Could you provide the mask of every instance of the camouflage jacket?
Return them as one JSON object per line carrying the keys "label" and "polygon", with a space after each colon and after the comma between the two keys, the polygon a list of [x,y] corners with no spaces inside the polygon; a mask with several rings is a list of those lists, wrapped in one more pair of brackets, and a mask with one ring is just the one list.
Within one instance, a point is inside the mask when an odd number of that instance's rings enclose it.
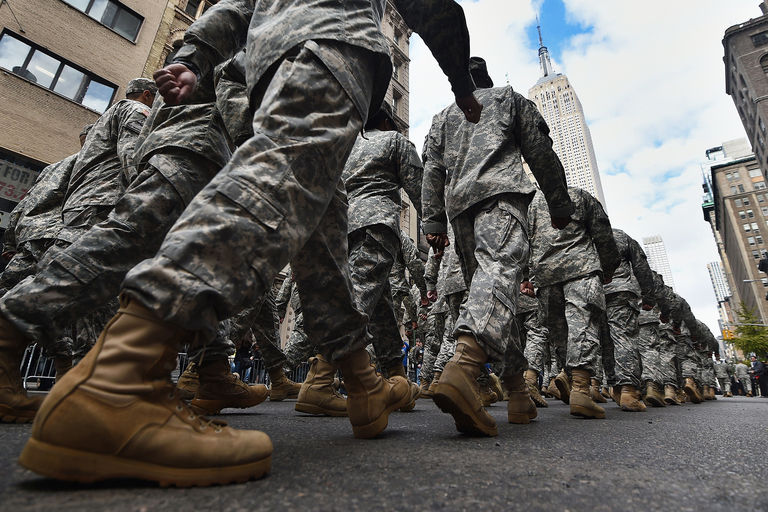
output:
{"label": "camouflage jacket", "polygon": [[569,186],[568,192],[573,202],[575,209],[571,216],[571,222],[562,230],[552,227],[550,213],[542,193],[538,191],[528,210],[528,228],[530,240],[531,260],[531,280],[537,288],[564,282],[598,272],[611,277],[620,263],[620,257],[609,220],[599,202],[586,191]]}
{"label": "camouflage jacket", "polygon": [[401,230],[399,230],[401,245],[400,254],[395,260],[390,273],[390,284],[392,293],[409,293],[411,288],[405,274],[406,267],[410,277],[414,284],[418,289],[422,296],[426,296],[427,292],[426,282],[424,278],[425,270],[424,265],[419,256],[418,250],[412,240]]}
{"label": "camouflage jacket", "polygon": [[[212,74],[216,65],[231,57],[247,43],[246,61],[248,92],[247,97],[251,99],[251,91],[286,52],[302,43],[322,40],[339,42],[369,50],[377,57],[373,65],[376,70],[374,84],[362,84],[357,80],[354,63],[337,62],[315,44],[306,43],[306,47],[317,54],[343,86],[360,112],[362,118],[366,120],[368,112],[377,110],[382,102],[391,76],[392,66],[389,54],[389,44],[380,29],[386,0],[347,0],[343,2],[323,0],[221,0],[186,30],[183,47],[176,54],[173,61],[183,63],[202,77]],[[394,4],[409,27],[421,36],[448,77],[456,97],[465,96],[475,89],[469,71],[469,37],[462,9],[454,0],[394,0]]]}
{"label": "camouflage jacket", "polygon": [[644,304],[655,305],[654,286],[654,277],[648,264],[646,255],[638,243],[621,230],[614,228],[613,235],[621,260],[613,274],[611,283],[604,285],[604,291],[606,295],[622,292],[630,292],[642,298]]}
{"label": "camouflage jacket", "polygon": [[721,378],[729,378],[728,363],[722,361],[715,361],[714,366],[716,377]]}
{"label": "camouflage jacket", "polygon": [[196,103],[174,106],[165,104],[161,95],[157,94],[151,112],[139,136],[133,160],[139,166],[143,164],[156,152],[174,148],[190,151],[222,167],[227,163],[231,155],[232,145],[220,114],[215,103]]}
{"label": "camouflage jacket", "polygon": [[[455,241],[451,225],[449,223],[447,232],[450,244],[445,250],[442,258],[438,263],[436,289],[439,297],[463,292],[467,289],[466,284],[457,253],[455,251]],[[432,272],[436,271],[432,268]]]}
{"label": "camouflage jacket", "polygon": [[638,320],[638,325],[646,325],[651,324],[660,325],[660,310],[658,306],[655,306],[652,310],[647,310],[640,309]]}
{"label": "camouflage jacket", "polygon": [[52,239],[56,237],[62,226],[61,210],[63,201],[77,156],[74,154],[43,169],[35,183],[12,212],[10,222],[16,227],[8,226],[7,231],[13,233],[16,247],[30,240],[43,239]]}
{"label": "camouflage jacket", "polygon": [[216,69],[215,88],[216,104],[233,144],[238,147],[253,135],[253,113],[249,105],[245,74],[245,52],[244,49]]}
{"label": "camouflage jacket", "polygon": [[348,195],[348,233],[364,227],[379,224],[386,226],[398,234],[401,206],[400,189],[403,188],[408,195],[419,216],[421,215],[422,164],[414,146],[407,138],[395,131],[385,131],[373,130],[358,136],[345,165],[342,177]]}
{"label": "camouflage jacket", "polygon": [[72,172],[62,211],[76,211],[88,206],[114,206],[124,192],[126,186],[136,174],[133,158],[136,143],[140,132],[151,110],[140,102],[126,99],[120,101],[108,109],[92,127],[78,156]]}
{"label": "camouflage jacket", "polygon": [[446,233],[446,223],[478,202],[503,193],[522,194],[528,203],[536,189],[524,172],[522,158],[526,160],[542,189],[553,215],[566,216],[573,212],[573,206],[567,192],[565,174],[561,163],[553,150],[548,127],[533,103],[508,87],[503,87],[477,90],[476,97],[483,106],[480,122],[476,125],[466,121],[462,112],[456,105],[451,105],[434,117],[424,148],[424,184],[422,194],[424,216],[423,229],[425,233]]}
{"label": "camouflage jacket", "polygon": [[741,363],[737,363],[734,367],[734,374],[736,378],[749,378],[748,368],[746,364],[739,362]]}

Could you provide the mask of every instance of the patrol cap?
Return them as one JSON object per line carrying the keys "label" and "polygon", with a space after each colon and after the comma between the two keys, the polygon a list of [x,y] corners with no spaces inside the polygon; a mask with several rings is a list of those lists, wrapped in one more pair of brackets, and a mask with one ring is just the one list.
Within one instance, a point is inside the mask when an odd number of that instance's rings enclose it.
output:
{"label": "patrol cap", "polygon": [[157,86],[154,80],[149,79],[145,78],[135,78],[130,81],[127,86],[125,94],[128,95],[142,92],[147,91],[151,92],[153,95],[157,93]]}
{"label": "patrol cap", "polygon": [[469,69],[476,86],[480,88],[489,88],[493,87],[493,82],[488,73],[486,61],[480,57],[474,56],[470,58]]}

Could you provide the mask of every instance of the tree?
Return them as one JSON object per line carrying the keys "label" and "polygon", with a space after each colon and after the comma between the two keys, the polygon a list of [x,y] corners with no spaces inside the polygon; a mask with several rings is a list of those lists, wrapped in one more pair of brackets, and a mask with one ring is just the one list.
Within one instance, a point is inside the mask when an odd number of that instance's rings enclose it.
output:
{"label": "tree", "polygon": [[736,335],[733,341],[736,347],[746,354],[753,352],[757,355],[759,359],[764,359],[768,354],[768,327],[753,324],[761,324],[762,322],[753,309],[748,308],[742,301],[736,313],[738,317],[738,323],[736,326]]}

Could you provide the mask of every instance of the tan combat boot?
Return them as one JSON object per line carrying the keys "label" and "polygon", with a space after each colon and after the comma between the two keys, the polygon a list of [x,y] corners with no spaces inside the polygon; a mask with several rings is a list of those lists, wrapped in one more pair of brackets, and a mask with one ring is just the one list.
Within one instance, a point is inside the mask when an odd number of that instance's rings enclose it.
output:
{"label": "tan combat boot", "polygon": [[202,361],[199,367],[200,384],[194,399],[190,403],[193,409],[207,415],[218,414],[223,408],[249,408],[264,402],[269,395],[269,391],[264,384],[249,385],[245,383],[232,373],[229,361],[226,355],[215,359]]}
{"label": "tan combat boot", "polygon": [[684,390],[686,394],[692,403],[697,404],[701,403],[703,400],[703,398],[694,379],[690,377],[685,378]]}
{"label": "tan combat boot", "polygon": [[618,385],[615,385],[611,387],[610,391],[612,400],[616,403],[617,406],[620,406],[621,398],[621,390],[622,386]]}
{"label": "tan combat boot", "polygon": [[565,404],[569,404],[570,402],[571,387],[570,380],[568,376],[565,372],[565,370],[561,370],[554,380],[557,389],[559,393],[559,397]]}
{"label": "tan combat boot", "polygon": [[433,378],[431,383],[428,389],[429,393],[431,393],[431,396],[434,396],[434,393],[442,373],[441,371],[437,371],[433,372]]}
{"label": "tan combat boot", "polygon": [[524,379],[531,398],[537,407],[547,408],[548,404],[544,398],[540,393],[538,387],[538,373],[534,370],[529,369],[524,372]]}
{"label": "tan combat boot", "polygon": [[704,386],[705,391],[703,396],[705,400],[717,400],[714,387],[710,386]]}
{"label": "tan combat boot", "polygon": [[677,396],[677,399],[680,404],[683,404],[687,402],[691,402],[687,394],[682,388],[678,388],[676,392]]}
{"label": "tan combat boot", "polygon": [[429,390],[431,383],[431,382],[425,379],[421,379],[421,384],[419,398],[427,398],[431,399],[433,395],[431,391]]}
{"label": "tan combat boot", "polygon": [[179,395],[183,400],[189,401],[193,399],[199,387],[199,377],[198,366],[194,361],[190,361],[185,370],[180,376],[176,384]]}
{"label": "tan combat boot", "polygon": [[561,400],[560,392],[555,384],[555,379],[551,379],[549,384],[547,388],[547,393],[554,398],[558,400]]}
{"label": "tan combat boot", "polygon": [[309,359],[310,366],[309,371],[298,395],[298,400],[294,407],[296,411],[316,415],[322,415],[338,417],[347,417],[347,400],[339,394],[333,384],[337,369],[334,365],[326,360],[321,354]]}
{"label": "tan combat boot", "polygon": [[630,412],[643,412],[647,410],[645,404],[642,400],[640,391],[635,386],[629,385],[622,385],[621,389],[620,406],[623,411]]}
{"label": "tan combat boot", "polygon": [[483,370],[483,366],[488,358],[473,336],[463,334],[458,336],[455,354],[446,365],[438,383],[433,399],[436,405],[444,412],[452,415],[458,432],[473,435],[497,436],[496,421],[484,410],[479,394],[479,386],[477,379]]}
{"label": "tan combat boot", "polygon": [[661,392],[659,385],[652,381],[648,381],[646,388],[646,395],[645,399],[646,403],[654,407],[664,407],[665,405],[664,397]]}
{"label": "tan combat boot", "polygon": [[58,382],[68,371],[72,369],[73,365],[73,361],[71,356],[58,355],[54,357],[55,378],[55,382]]}
{"label": "tan combat boot", "polygon": [[420,389],[418,385],[408,379],[402,362],[398,362],[397,364],[387,368],[387,373],[388,377],[400,376],[407,380],[411,389],[411,393],[414,398],[412,402],[401,408],[399,410],[403,412],[411,412],[415,407],[416,403],[416,399],[418,399],[420,393]]}
{"label": "tan combat boot", "polygon": [[14,325],[0,315],[0,423],[27,423],[32,421],[43,400],[42,397],[28,397],[22,383],[22,379],[20,371],[23,356],[26,348],[30,343]]}
{"label": "tan combat boot", "polygon": [[667,405],[682,405],[678,399],[677,390],[674,385],[666,384],[664,390],[664,400]]}
{"label": "tan combat boot", "polygon": [[373,438],[383,431],[388,423],[388,417],[390,413],[407,405],[414,400],[411,388],[407,380],[397,376],[386,379],[379,375],[370,363],[370,357],[366,349],[360,349],[349,354],[338,361],[338,367],[342,370],[345,386],[348,392],[347,409],[354,436],[358,438]]}
{"label": "tan combat boot", "polygon": [[517,373],[513,374],[506,374],[504,380],[504,386],[509,398],[507,406],[508,416],[508,422],[514,424],[527,424],[537,417],[537,410],[536,403],[532,400],[527,383],[522,373]]}
{"label": "tan combat boot", "polygon": [[607,403],[607,401],[600,392],[600,382],[594,378],[590,379],[591,384],[590,393],[592,400],[596,403]]}
{"label": "tan combat boot", "polygon": [[724,397],[733,397],[733,395],[731,391],[727,391],[724,395]]}
{"label": "tan combat boot", "polygon": [[281,401],[287,399],[296,399],[301,389],[302,385],[292,381],[285,374],[281,367],[269,369],[268,372],[270,379],[270,390],[269,397],[270,401]]}
{"label": "tan combat boot", "polygon": [[479,396],[483,407],[489,407],[494,403],[498,401],[498,397],[495,392],[487,386],[480,385],[479,390]]}
{"label": "tan combat boot", "polygon": [[606,400],[611,398],[611,396],[609,388],[605,386],[604,385],[601,389],[601,394]]}
{"label": "tan combat boot", "polygon": [[590,390],[590,374],[589,370],[575,369],[572,372],[573,385],[570,396],[570,414],[586,418],[597,419],[605,419],[605,410],[599,406],[591,399]]}
{"label": "tan combat boot", "polygon": [[490,373],[489,376],[491,389],[495,392],[497,396],[499,401],[504,401],[508,400],[508,396],[506,391],[503,386],[501,381],[498,376],[494,373]]}
{"label": "tan combat boot", "polygon": [[187,331],[162,321],[137,302],[122,298],[120,309],[83,360],[57,383],[40,408],[29,439],[19,459],[22,466],[45,476],[67,481],[92,482],[116,478],[133,478],[180,486],[221,484],[245,481],[265,475],[271,467],[272,443],[266,434],[256,431],[235,431],[222,422],[212,422],[193,413],[178,396],[170,379],[171,370],[175,369],[178,347],[191,336]]}

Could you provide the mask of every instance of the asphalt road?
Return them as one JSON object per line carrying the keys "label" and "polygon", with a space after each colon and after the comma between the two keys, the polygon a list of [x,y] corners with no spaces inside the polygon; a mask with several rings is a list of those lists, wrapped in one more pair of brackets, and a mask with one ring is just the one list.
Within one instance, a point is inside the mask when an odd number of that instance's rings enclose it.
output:
{"label": "asphalt road", "polygon": [[569,416],[567,405],[551,400],[549,409],[539,409],[539,419],[528,425],[507,425],[505,403],[488,408],[499,423],[498,438],[471,438],[458,435],[449,416],[442,414],[430,401],[419,400],[415,412],[392,414],[386,434],[375,440],[354,440],[347,419],[310,417],[293,412],[293,402],[265,403],[253,409],[221,415],[234,427],[262,429],[270,434],[275,445],[272,472],[267,478],[241,485],[185,489],[163,489],[141,481],[120,481],[87,486],[62,483],[40,477],[19,467],[15,461],[28,435],[29,425],[0,425],[0,511],[142,511],[363,510],[367,511],[428,510],[626,510],[727,511],[768,510],[768,399],[722,398],[715,402],[650,410],[645,413],[624,413],[609,401],[607,420],[581,420]]}

